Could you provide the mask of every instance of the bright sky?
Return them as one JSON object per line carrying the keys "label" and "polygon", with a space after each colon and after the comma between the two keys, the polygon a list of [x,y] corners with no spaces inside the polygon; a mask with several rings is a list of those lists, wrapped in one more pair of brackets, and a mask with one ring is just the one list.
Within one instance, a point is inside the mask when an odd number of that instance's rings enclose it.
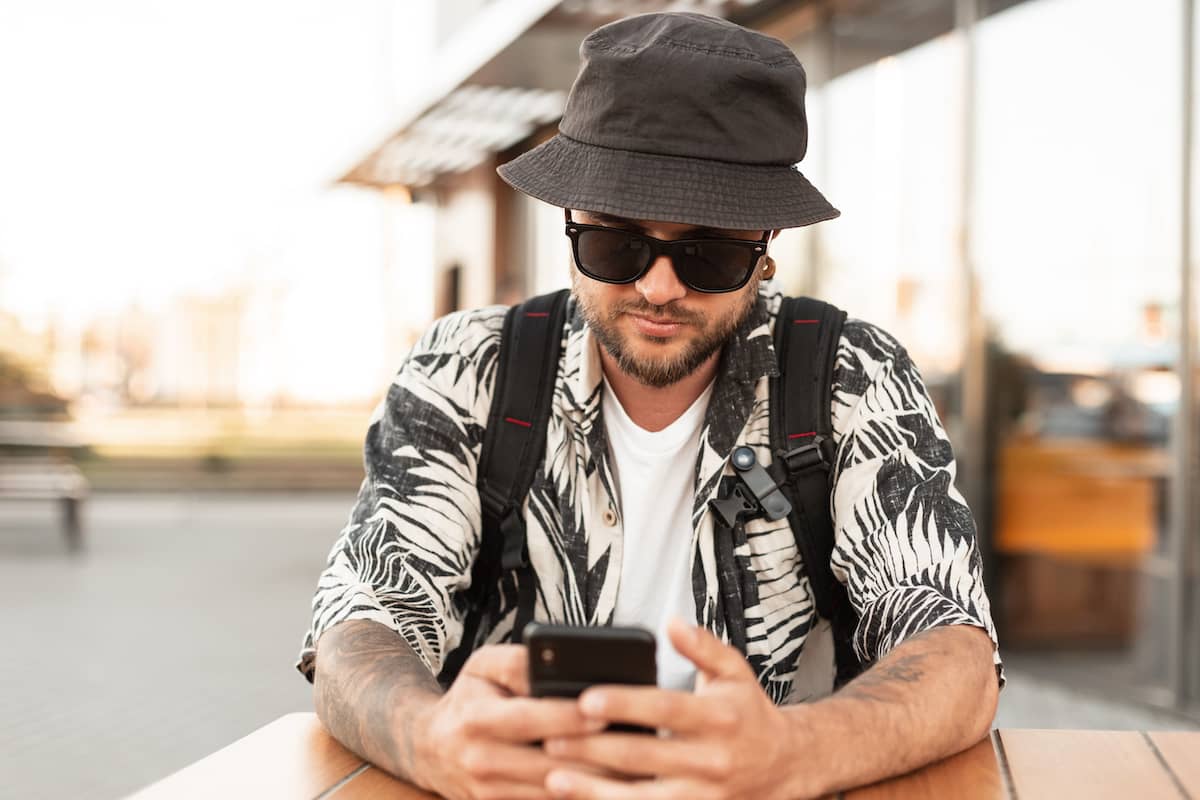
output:
{"label": "bright sky", "polygon": [[[343,354],[365,335],[378,338],[383,308],[363,306],[363,292],[379,298],[383,213],[378,195],[329,183],[376,142],[406,86],[391,79],[421,53],[422,29],[404,15],[421,4],[386,0],[216,0],[188,4],[148,0],[5,0],[0,5],[0,305],[36,328],[52,317],[77,319],[137,302],[155,309],[179,293],[215,293],[243,279],[286,285],[296,344]],[[334,357],[329,367],[350,379],[365,367],[361,360]]]}
{"label": "bright sky", "polygon": [[[227,0],[185,4],[148,0],[1,0],[0,5],[0,305],[36,327],[50,317],[77,319],[138,301],[153,308],[182,292],[214,293],[242,279],[284,287],[288,300],[284,319],[262,324],[273,338],[252,362],[307,396],[368,396],[394,365],[379,340],[398,315],[420,324],[421,306],[402,308],[382,294],[384,212],[377,194],[328,184],[381,138],[390,111],[426,77],[432,0]],[[1141,307],[1148,300],[1174,304],[1177,240],[1179,0],[1153,0],[1130,14],[1128,0],[1037,0],[988,18],[980,25],[975,258],[984,279],[984,305],[1011,345],[1025,349],[1050,341],[1124,341],[1135,335]],[[848,75],[814,100],[813,119],[827,113],[821,186],[844,216],[822,227],[833,274],[826,289],[831,299],[850,298],[857,314],[893,327],[927,363],[952,369],[958,357],[955,298],[959,176],[956,150],[958,41],[945,37]],[[427,278],[431,231],[418,210],[399,219],[393,234],[400,275]],[[912,324],[893,318],[896,280],[918,282]],[[428,296],[428,282],[407,287],[403,302]]]}

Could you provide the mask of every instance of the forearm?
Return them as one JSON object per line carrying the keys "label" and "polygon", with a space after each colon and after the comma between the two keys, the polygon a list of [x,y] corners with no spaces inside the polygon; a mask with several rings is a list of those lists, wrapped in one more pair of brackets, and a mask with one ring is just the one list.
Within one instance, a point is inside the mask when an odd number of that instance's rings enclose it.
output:
{"label": "forearm", "polygon": [[441,688],[424,663],[400,636],[381,624],[362,620],[352,620],[338,624],[324,633],[318,642],[314,681],[314,702],[319,718],[338,741],[364,759],[403,779],[413,778],[413,759],[416,719],[441,696]]}
{"label": "forearm", "polygon": [[962,750],[979,741],[987,733],[995,712],[998,688],[992,657],[992,644],[984,630],[966,625],[934,628],[899,644],[873,667],[833,695],[818,702],[782,709],[791,722],[796,769],[790,777],[796,790],[790,795],[823,794],[872,782],[912,770]]}

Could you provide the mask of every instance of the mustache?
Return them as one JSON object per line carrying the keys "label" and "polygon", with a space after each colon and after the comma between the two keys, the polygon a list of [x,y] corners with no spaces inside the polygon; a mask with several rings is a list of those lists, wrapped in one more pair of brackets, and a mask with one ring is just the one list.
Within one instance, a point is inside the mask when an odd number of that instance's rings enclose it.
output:
{"label": "mustache", "polygon": [[609,317],[610,321],[614,321],[623,314],[632,314],[651,318],[657,321],[666,321],[683,324],[702,325],[704,321],[704,316],[698,313],[670,305],[658,306],[650,304],[643,300],[624,302],[613,306],[610,310]]}

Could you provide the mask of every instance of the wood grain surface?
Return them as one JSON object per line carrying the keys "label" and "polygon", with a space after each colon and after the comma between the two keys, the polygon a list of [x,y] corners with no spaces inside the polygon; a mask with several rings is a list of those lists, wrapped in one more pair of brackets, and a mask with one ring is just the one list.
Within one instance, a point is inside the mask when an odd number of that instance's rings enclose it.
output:
{"label": "wood grain surface", "polygon": [[1022,800],[1057,800],[1061,798],[1089,798],[1096,800],[1135,798],[1167,798],[1177,800],[1183,796],[1144,736],[1137,731],[1119,731],[1001,730],[999,736],[1015,793]]}
{"label": "wood grain surface", "polygon": [[968,750],[909,774],[858,789],[842,793],[845,800],[941,800],[945,798],[970,798],[980,800],[1006,800],[1007,794],[1001,769],[991,738],[985,738]]}
{"label": "wood grain surface", "polygon": [[371,767],[326,796],[335,800],[399,800],[438,800],[437,796],[430,794],[398,780],[381,770]]}
{"label": "wood grain surface", "polygon": [[[1128,798],[1200,800],[1200,732],[1159,733],[1008,729],[998,731],[964,752],[904,776],[842,793],[844,800],[929,800],[947,798],[974,800],[1043,800]],[[167,798],[308,798],[312,800],[437,800],[432,796],[364,763],[340,745],[324,730],[314,713],[289,714],[138,793],[135,800]]]}
{"label": "wood grain surface", "polygon": [[1191,800],[1200,800],[1200,733],[1186,732],[1159,732],[1145,734],[1162,757],[1170,771]]}
{"label": "wood grain surface", "polygon": [[293,713],[282,717],[217,752],[150,786],[133,796],[137,800],[196,798],[315,798],[362,765],[362,760],[342,747],[322,727],[314,713]]}

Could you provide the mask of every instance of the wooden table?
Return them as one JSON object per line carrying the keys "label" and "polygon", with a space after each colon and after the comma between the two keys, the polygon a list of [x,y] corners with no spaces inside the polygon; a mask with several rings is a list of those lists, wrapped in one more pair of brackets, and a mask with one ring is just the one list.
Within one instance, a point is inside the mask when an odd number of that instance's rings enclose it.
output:
{"label": "wooden table", "polygon": [[[903,800],[959,798],[1040,800],[1127,798],[1200,800],[1200,732],[1161,733],[1042,730],[999,730],[967,751],[905,776],[838,795],[846,800]],[[291,798],[351,800],[433,800],[433,796],[398,781],[345,750],[326,733],[313,713],[290,714],[134,795],[137,800],[157,800],[161,798]]]}

